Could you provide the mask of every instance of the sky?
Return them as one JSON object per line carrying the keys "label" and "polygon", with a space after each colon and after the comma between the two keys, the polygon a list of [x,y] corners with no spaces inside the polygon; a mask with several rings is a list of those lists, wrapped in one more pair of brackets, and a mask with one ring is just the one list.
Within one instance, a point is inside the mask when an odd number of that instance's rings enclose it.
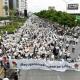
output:
{"label": "sky", "polygon": [[[40,10],[45,10],[45,9],[48,9],[49,6],[55,6],[55,9],[59,11],[66,11],[66,3],[74,3],[75,2],[75,3],[80,3],[80,0],[28,0],[27,4],[28,3],[28,12],[30,11],[30,12],[39,12]],[[65,3],[65,2],[67,2]]]}

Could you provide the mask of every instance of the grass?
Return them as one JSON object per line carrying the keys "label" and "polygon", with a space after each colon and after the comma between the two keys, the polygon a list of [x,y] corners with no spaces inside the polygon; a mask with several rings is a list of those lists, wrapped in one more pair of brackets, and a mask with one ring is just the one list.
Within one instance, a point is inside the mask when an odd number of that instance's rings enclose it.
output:
{"label": "grass", "polygon": [[0,29],[0,36],[4,35],[2,34],[5,33],[7,31],[9,33],[14,33],[16,30],[17,29],[21,27],[22,24],[23,26],[23,22],[24,23],[26,19],[25,18],[13,17],[14,18],[10,18],[9,17],[10,21],[13,21],[5,26],[1,26]]}

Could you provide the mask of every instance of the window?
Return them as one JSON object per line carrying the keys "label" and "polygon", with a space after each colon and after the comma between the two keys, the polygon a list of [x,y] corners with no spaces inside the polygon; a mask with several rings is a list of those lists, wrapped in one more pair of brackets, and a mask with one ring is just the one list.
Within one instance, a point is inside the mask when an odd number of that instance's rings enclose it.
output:
{"label": "window", "polygon": [[5,2],[5,6],[6,5],[9,3]]}

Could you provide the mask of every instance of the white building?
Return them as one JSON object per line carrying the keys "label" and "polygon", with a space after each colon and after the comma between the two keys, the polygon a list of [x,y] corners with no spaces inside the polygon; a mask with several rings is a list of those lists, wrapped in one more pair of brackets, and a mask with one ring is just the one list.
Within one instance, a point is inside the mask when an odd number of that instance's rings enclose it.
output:
{"label": "white building", "polygon": [[18,0],[9,0],[9,8],[15,10],[17,10],[18,6]]}
{"label": "white building", "polygon": [[18,11],[22,13],[24,13],[25,8],[27,11],[27,0],[18,0]]}
{"label": "white building", "polygon": [[13,0],[13,9],[17,10],[18,6],[18,0]]}

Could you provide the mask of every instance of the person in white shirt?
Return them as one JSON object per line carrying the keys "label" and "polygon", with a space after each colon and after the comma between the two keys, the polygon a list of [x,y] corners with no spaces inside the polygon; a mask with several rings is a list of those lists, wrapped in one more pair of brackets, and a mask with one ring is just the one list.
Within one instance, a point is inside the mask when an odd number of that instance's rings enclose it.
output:
{"label": "person in white shirt", "polygon": [[72,45],[72,53],[76,52],[75,51],[75,45]]}
{"label": "person in white shirt", "polygon": [[0,49],[0,56],[2,53],[2,49]]}
{"label": "person in white shirt", "polygon": [[68,51],[69,45],[69,44],[66,44],[66,48]]}
{"label": "person in white shirt", "polygon": [[9,80],[9,78],[3,78],[3,80]]}
{"label": "person in white shirt", "polygon": [[54,55],[51,55],[51,59],[53,62],[54,58]]}

